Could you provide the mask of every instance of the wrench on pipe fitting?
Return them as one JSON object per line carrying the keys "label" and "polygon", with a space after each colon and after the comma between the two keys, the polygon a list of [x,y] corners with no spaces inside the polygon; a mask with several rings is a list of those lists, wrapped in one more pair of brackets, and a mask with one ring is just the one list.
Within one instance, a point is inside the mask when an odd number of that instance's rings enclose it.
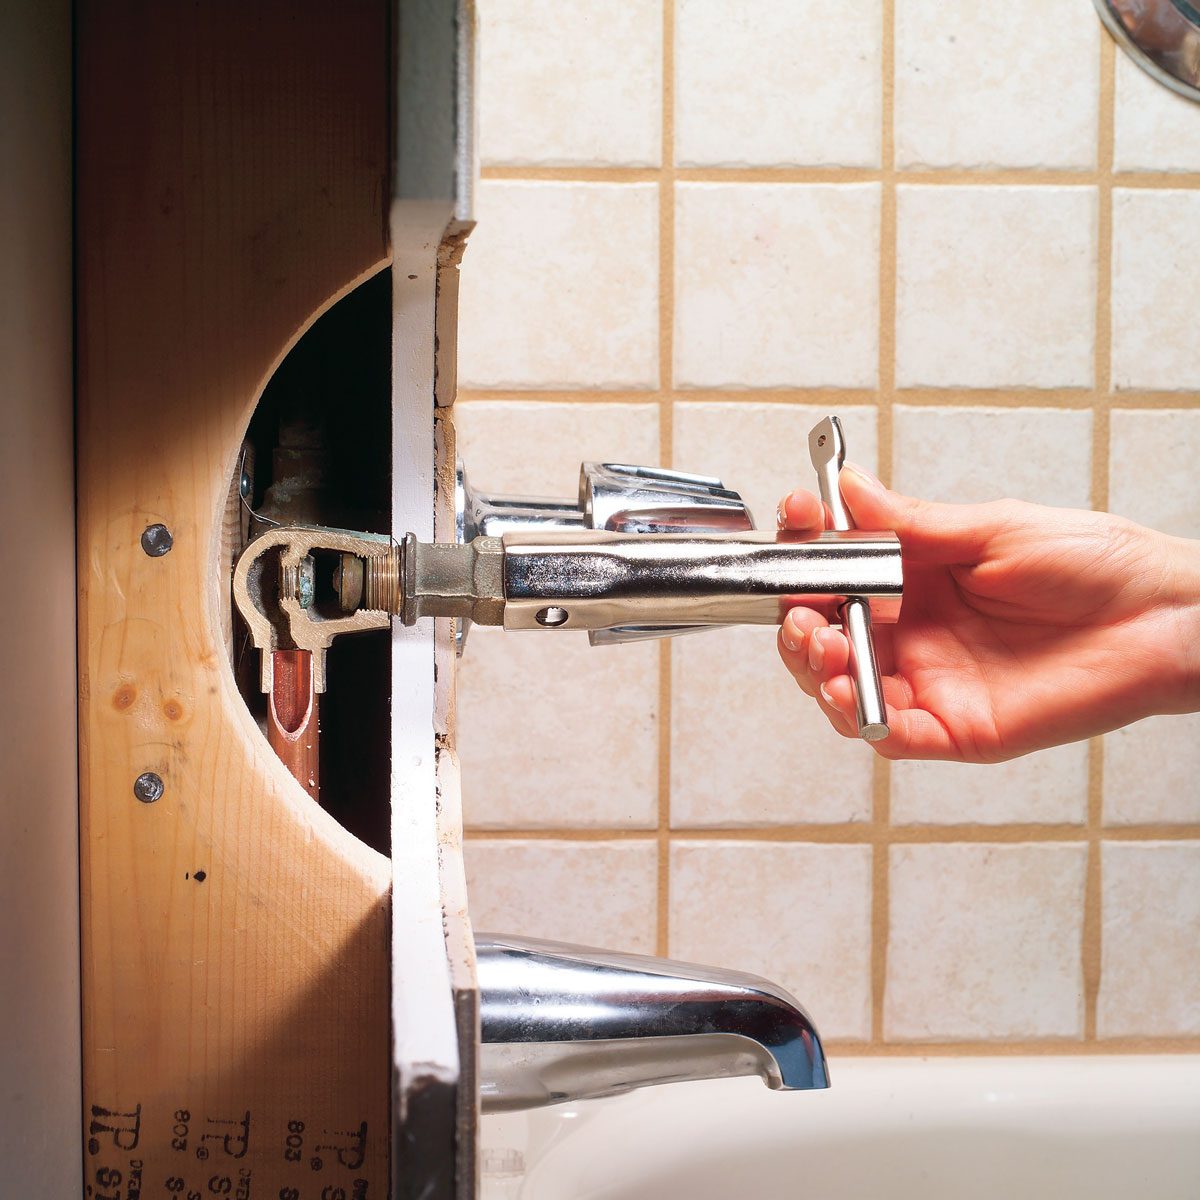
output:
{"label": "wrench on pipe fitting", "polygon": [[[598,530],[505,533],[502,537],[480,536],[467,543],[422,543],[409,536],[400,545],[343,530],[294,527],[273,529],[248,546],[235,572],[233,595],[259,650],[294,647],[313,651],[316,691],[324,690],[324,652],[337,634],[386,627],[394,616],[409,624],[423,617],[453,617],[510,629],[604,630],[617,627],[779,624],[793,606],[812,607],[836,621],[850,598],[882,622],[898,619],[903,585],[899,542],[892,532],[828,531],[815,536],[770,532],[683,534],[629,534]],[[305,604],[297,596],[298,565],[307,560],[316,579],[314,599]],[[271,691],[270,672],[264,672],[262,690]],[[325,585],[334,560],[332,589]],[[262,584],[277,579],[277,593]]]}
{"label": "wrench on pipe fitting", "polygon": [[[856,709],[859,734],[866,741],[877,741],[887,737],[889,732],[880,676],[873,644],[870,607],[864,598],[854,596],[845,601],[841,609],[841,621],[850,644],[851,665],[855,678]],[[839,477],[845,456],[845,444],[840,420],[831,414],[814,427],[809,436],[810,457],[817,474],[821,497],[830,513],[835,530],[848,531],[855,527],[840,492]]]}
{"label": "wrench on pipe fitting", "polygon": [[[896,534],[852,530],[836,486],[841,440],[835,417],[814,430],[813,453],[830,446],[822,490],[840,528],[814,535],[755,530],[741,498],[714,479],[649,468],[585,464],[579,504],[474,497],[472,533],[464,522],[457,543],[422,543],[410,534],[398,544],[380,536],[320,527],[274,527],[248,546],[234,571],[233,594],[256,647],[264,653],[261,690],[272,691],[269,652],[283,648],[312,651],[314,692],[323,692],[325,651],[336,636],[433,616],[513,629],[585,630],[594,642],[662,635],[715,625],[780,623],[792,607],[807,606],[844,625],[855,650],[862,729],[869,739],[887,734],[870,639],[870,621],[896,621],[902,597],[902,559]],[[875,708],[867,692],[875,678]],[[464,500],[472,497],[462,478]]]}

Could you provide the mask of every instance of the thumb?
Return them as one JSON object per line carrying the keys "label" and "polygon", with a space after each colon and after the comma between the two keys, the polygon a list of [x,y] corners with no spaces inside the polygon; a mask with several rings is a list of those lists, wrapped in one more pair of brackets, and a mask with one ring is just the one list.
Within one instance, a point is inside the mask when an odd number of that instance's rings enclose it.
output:
{"label": "thumb", "polygon": [[914,561],[945,565],[972,563],[980,558],[995,530],[996,518],[991,506],[937,503],[909,497],[889,489],[862,467],[847,462],[840,473],[839,486],[856,527],[865,530],[894,530],[900,539],[905,556]]}

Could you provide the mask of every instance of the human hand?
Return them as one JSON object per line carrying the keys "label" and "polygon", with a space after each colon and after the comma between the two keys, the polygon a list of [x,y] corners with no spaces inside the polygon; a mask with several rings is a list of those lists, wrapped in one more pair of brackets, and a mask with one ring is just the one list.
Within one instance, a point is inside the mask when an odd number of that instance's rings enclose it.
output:
{"label": "human hand", "polygon": [[[1200,709],[1200,543],[1165,535],[1108,514],[1046,507],[1010,500],[974,505],[934,504],[893,493],[860,468],[847,465],[839,476],[842,495],[859,529],[896,531],[901,541],[905,573],[903,606],[898,624],[873,626],[891,734],[872,746],[886,758],[929,758],[992,762],[1105,732],[1148,715]],[[816,700],[836,730],[848,737],[858,736],[847,638],[810,608],[790,611],[778,634],[779,653],[802,689]],[[792,492],[780,504],[781,527],[814,532],[826,527],[822,502],[807,492]]]}

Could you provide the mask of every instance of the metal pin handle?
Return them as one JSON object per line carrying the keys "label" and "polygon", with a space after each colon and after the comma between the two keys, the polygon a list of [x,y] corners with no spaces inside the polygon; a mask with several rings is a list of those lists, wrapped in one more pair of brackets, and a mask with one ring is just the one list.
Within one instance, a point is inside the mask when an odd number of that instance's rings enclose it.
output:
{"label": "metal pin handle", "polygon": [[[853,597],[846,601],[841,610],[843,627],[850,644],[851,667],[855,677],[857,720],[860,737],[868,741],[878,741],[889,735],[881,681],[872,638],[870,609],[864,599]],[[835,530],[848,531],[855,527],[840,492],[839,475],[845,456],[845,442],[839,418],[831,415],[814,427],[809,436],[810,456],[817,473],[821,498],[829,510]]]}

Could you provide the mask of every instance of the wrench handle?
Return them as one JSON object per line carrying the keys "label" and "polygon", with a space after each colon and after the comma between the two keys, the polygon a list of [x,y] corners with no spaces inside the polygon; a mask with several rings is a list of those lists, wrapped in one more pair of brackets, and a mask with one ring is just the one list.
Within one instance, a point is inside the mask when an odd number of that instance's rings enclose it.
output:
{"label": "wrench handle", "polygon": [[[878,741],[889,735],[881,680],[873,643],[870,608],[864,599],[852,596],[841,608],[842,624],[850,644],[850,664],[855,678],[856,712],[860,737],[867,741]],[[829,416],[810,432],[810,454],[817,473],[821,497],[830,514],[834,530],[847,531],[855,527],[840,492],[839,477],[845,454],[842,427],[837,416]]]}

